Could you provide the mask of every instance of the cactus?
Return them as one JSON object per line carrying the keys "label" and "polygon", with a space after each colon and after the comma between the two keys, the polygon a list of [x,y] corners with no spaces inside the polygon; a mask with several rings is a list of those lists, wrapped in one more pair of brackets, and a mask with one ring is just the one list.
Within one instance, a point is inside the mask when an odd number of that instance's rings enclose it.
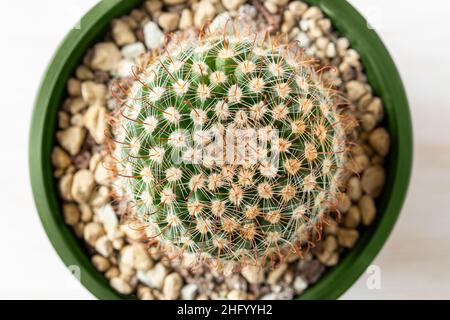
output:
{"label": "cactus", "polygon": [[148,234],[162,245],[179,253],[191,253],[203,260],[236,264],[259,264],[289,250],[301,253],[301,234],[309,234],[321,224],[335,204],[345,159],[346,137],[342,118],[336,105],[335,92],[324,86],[313,64],[295,44],[284,44],[275,39],[220,31],[200,34],[199,39],[180,42],[169,46],[155,59],[143,68],[121,100],[123,106],[117,116],[113,116],[117,181],[123,190],[123,195],[132,205],[133,215],[148,227]]}

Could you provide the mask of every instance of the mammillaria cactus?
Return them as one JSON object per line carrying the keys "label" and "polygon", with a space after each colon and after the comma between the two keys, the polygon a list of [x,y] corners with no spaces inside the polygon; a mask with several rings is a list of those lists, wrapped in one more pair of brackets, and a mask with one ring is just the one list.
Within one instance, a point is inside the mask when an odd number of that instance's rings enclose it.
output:
{"label": "mammillaria cactus", "polygon": [[127,91],[113,129],[117,179],[124,191],[124,196],[132,205],[133,215],[148,227],[148,234],[162,245],[179,253],[191,253],[203,260],[241,264],[260,264],[280,256],[286,251],[301,252],[301,234],[310,233],[322,223],[331,207],[335,205],[345,157],[346,139],[342,118],[337,109],[333,90],[324,86],[310,59],[294,44],[285,44],[265,37],[221,32],[201,33],[199,39],[173,43],[137,75],[134,83]]}

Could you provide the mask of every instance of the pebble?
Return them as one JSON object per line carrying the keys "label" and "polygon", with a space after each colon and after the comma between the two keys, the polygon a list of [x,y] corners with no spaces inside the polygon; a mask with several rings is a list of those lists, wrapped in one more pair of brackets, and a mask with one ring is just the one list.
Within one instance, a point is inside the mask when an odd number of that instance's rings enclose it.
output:
{"label": "pebble", "polygon": [[293,287],[296,294],[300,294],[308,287],[308,283],[302,278],[303,277],[297,276],[294,281],[293,283]]}
{"label": "pebble", "polygon": [[286,263],[282,263],[273,270],[268,273],[267,280],[266,280],[269,285],[275,284],[283,275],[287,269],[288,265]]}
{"label": "pebble", "polygon": [[167,5],[177,5],[182,4],[186,2],[186,0],[163,0],[163,3]]}
{"label": "pebble", "polygon": [[97,183],[101,185],[108,186],[110,185],[111,175],[110,177],[110,172],[105,166],[103,163],[100,163],[96,168],[94,174],[95,180]]}
{"label": "pebble", "polygon": [[346,85],[348,96],[351,101],[358,101],[367,91],[367,90],[364,84],[355,80],[351,81],[349,81]]}
{"label": "pebble", "polygon": [[121,251],[121,258],[120,263],[126,266],[140,270],[147,270],[153,267],[153,262],[149,255],[146,247],[144,243],[134,243],[124,247]]}
{"label": "pebble", "polygon": [[326,56],[329,58],[334,58],[336,55],[336,48],[334,43],[330,42],[327,46],[326,51]]}
{"label": "pebble", "polygon": [[181,299],[186,300],[194,300],[197,294],[198,290],[198,285],[196,284],[187,284],[189,285],[185,285],[181,290]]}
{"label": "pebble", "polygon": [[160,262],[159,262],[154,265],[152,269],[144,271],[139,271],[137,275],[139,280],[151,288],[160,289],[162,288],[164,281],[165,278],[168,273],[168,271],[164,264]]}
{"label": "pebble", "polygon": [[359,224],[361,219],[361,215],[360,210],[358,207],[359,206],[352,206],[345,215],[344,219],[343,220],[343,225],[348,228],[356,228]]}
{"label": "pebble", "polygon": [[216,10],[214,6],[210,1],[206,0],[203,0],[198,3],[198,5],[194,15],[194,25],[199,28],[200,28],[210,19],[214,18],[215,14],[216,14]]}
{"label": "pebble", "polygon": [[145,43],[148,49],[156,49],[162,47],[164,40],[164,34],[159,28],[157,24],[151,21],[150,21],[145,24],[145,25],[143,29],[145,41]]}
{"label": "pebble", "polygon": [[136,42],[136,38],[135,35],[131,29],[129,24],[125,22],[122,20],[115,20],[112,24],[112,36],[114,40],[118,46],[122,46]]}
{"label": "pebble", "polygon": [[170,274],[169,274],[165,279],[162,291],[165,298],[165,299],[170,300],[175,300],[179,298],[183,284],[183,280],[179,274],[175,272]]}
{"label": "pebble", "polygon": [[304,2],[300,1],[291,1],[289,4],[288,8],[291,13],[292,11],[292,13],[296,19],[299,19],[302,15],[307,9],[308,7]]}
{"label": "pebble", "polygon": [[366,113],[361,116],[361,126],[365,132],[370,132],[376,127],[377,123],[377,121],[375,117],[370,113]]}
{"label": "pebble", "polygon": [[53,166],[59,169],[65,169],[71,165],[71,157],[61,148],[57,146],[56,145],[53,149],[51,159],[52,157],[52,162]]}
{"label": "pebble", "polygon": [[232,290],[228,293],[227,298],[227,299],[232,300],[246,300],[247,298],[247,293],[246,293],[242,291],[236,290]]}
{"label": "pebble", "polygon": [[386,129],[382,127],[380,127],[371,132],[368,139],[370,144],[374,149],[380,156],[384,157],[388,154],[390,147],[390,137]]}
{"label": "pebble", "polygon": [[380,98],[376,97],[377,98],[373,98],[366,108],[366,111],[371,113],[375,118],[377,122],[378,123],[382,121],[384,116],[384,110],[382,102]]}
{"label": "pebble", "polygon": [[59,111],[58,114],[58,127],[61,129],[66,129],[69,125],[69,115],[64,111]]}
{"label": "pebble", "polygon": [[323,13],[319,8],[315,6],[310,6],[302,15],[302,19],[308,20],[309,19],[315,20],[319,19],[323,17]]}
{"label": "pebble", "polygon": [[184,30],[190,28],[193,24],[193,20],[192,11],[186,8],[182,10],[179,23],[179,28],[180,30]]}
{"label": "pebble", "polygon": [[363,224],[363,225],[368,226],[372,223],[375,218],[376,214],[376,207],[375,202],[373,198],[367,195],[365,195],[359,200],[358,204],[361,214],[361,220]]}
{"label": "pebble", "polygon": [[93,247],[94,247],[96,242],[99,238],[105,234],[104,230],[101,224],[97,222],[91,222],[86,224],[84,228],[84,232],[83,236],[86,242]]}
{"label": "pebble", "polygon": [[379,165],[375,165],[370,167],[365,170],[362,176],[361,181],[361,185],[364,192],[369,195],[373,197],[378,197],[381,193],[385,180],[385,171],[383,167]]}
{"label": "pebble", "polygon": [[117,46],[112,42],[102,42],[104,43],[99,43],[94,46],[93,56],[90,65],[94,70],[109,71],[114,71],[122,57],[120,52]]}
{"label": "pebble", "polygon": [[92,172],[86,169],[83,169],[76,172],[73,178],[73,181],[71,191],[72,196],[74,200],[80,203],[84,203],[88,201],[92,193],[93,189],[95,185],[95,181]]}
{"label": "pebble", "polygon": [[79,113],[85,109],[88,105],[88,104],[84,99],[80,97],[75,97],[77,98],[74,98],[66,100],[66,102],[65,106],[69,112],[73,115],[75,115]]}
{"label": "pebble", "polygon": [[349,197],[346,193],[339,193],[341,194],[337,195],[338,205],[338,209],[341,214],[346,213],[350,208],[352,203]]}
{"label": "pebble", "polygon": [[71,126],[66,129],[58,132],[57,131],[56,136],[58,141],[63,148],[69,152],[69,154],[73,156],[79,153],[80,150],[85,137],[86,133],[85,129],[77,126]]}
{"label": "pebble", "polygon": [[75,73],[77,78],[80,80],[84,81],[87,80],[91,80],[94,78],[94,74],[87,66],[83,65],[82,65],[77,68]]}
{"label": "pebble", "polygon": [[67,203],[63,205],[63,211],[64,219],[65,223],[71,226],[75,225],[79,222],[80,218],[80,212],[78,208],[75,204],[71,203]]}
{"label": "pebble", "polygon": [[106,235],[97,239],[97,240],[95,243],[95,248],[99,254],[100,252],[100,254],[105,257],[109,257],[112,254],[113,250],[112,244],[111,242]]}
{"label": "pebble", "polygon": [[123,57],[127,60],[134,60],[140,56],[140,55],[144,54],[146,50],[144,44],[141,42],[136,42],[125,46],[121,49],[121,53]]}
{"label": "pebble", "polygon": [[80,80],[74,78],[70,78],[68,81],[67,86],[67,91],[69,95],[73,97],[77,97],[81,95],[81,84]]}
{"label": "pebble", "polygon": [[110,269],[111,264],[110,264],[109,260],[102,256],[97,254],[96,254],[91,257],[91,261],[95,268],[100,272],[105,272],[109,269]]}
{"label": "pebble", "polygon": [[73,200],[71,193],[71,191],[73,180],[73,174],[69,173],[63,175],[60,180],[58,186],[60,193],[61,196],[64,200],[69,201]]}
{"label": "pebble", "polygon": [[164,31],[165,32],[169,32],[174,31],[177,29],[180,18],[179,14],[175,12],[164,12],[159,15],[158,19],[158,23]]}
{"label": "pebble", "polygon": [[354,176],[349,179],[347,187],[347,193],[352,201],[358,201],[362,195],[362,191],[361,187],[360,180],[357,176]]}
{"label": "pebble", "polygon": [[105,141],[106,135],[105,137],[105,132],[108,128],[107,119],[107,112],[106,108],[102,105],[98,104],[94,104],[88,108],[83,117],[82,123],[88,130],[90,134],[94,139],[97,144],[101,144]]}
{"label": "pebble", "polygon": [[241,271],[241,275],[251,284],[259,284],[263,282],[264,280],[264,272],[262,268],[258,266],[247,265],[243,267]]}
{"label": "pebble", "polygon": [[133,287],[127,282],[123,279],[119,277],[115,277],[110,280],[110,284],[112,288],[113,288],[120,293],[123,294],[127,295],[132,293],[133,291]]}
{"label": "pebble", "polygon": [[[91,81],[86,81],[81,84],[81,93],[84,101],[90,105],[98,104],[103,105],[106,103],[107,89],[106,85],[99,83],[98,83]],[[71,112],[74,113],[79,113],[77,112]]]}
{"label": "pebble", "polygon": [[345,248],[353,248],[355,244],[359,237],[359,233],[356,229],[351,229],[339,228],[337,232],[338,244]]}
{"label": "pebble", "polygon": [[238,9],[240,6],[246,2],[246,0],[221,0],[222,4],[226,9],[230,11],[234,11]]}

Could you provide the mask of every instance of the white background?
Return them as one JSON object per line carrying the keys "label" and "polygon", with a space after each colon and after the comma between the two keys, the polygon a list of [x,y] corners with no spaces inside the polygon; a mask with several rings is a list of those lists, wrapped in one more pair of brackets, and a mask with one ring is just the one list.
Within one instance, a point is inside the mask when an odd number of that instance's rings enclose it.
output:
{"label": "white background", "polygon": [[[351,0],[352,4],[371,20],[393,56],[401,73],[409,98],[415,132],[414,168],[410,190],[399,221],[384,248],[373,263],[381,268],[381,290],[369,290],[366,285],[368,275],[363,275],[355,285],[344,295],[343,299],[398,299],[423,298],[450,299],[450,91],[450,29],[449,25],[450,2],[442,0]],[[19,1],[1,1],[0,8],[0,139],[0,212],[2,216],[0,223],[0,298],[5,299],[91,299],[95,298],[72,277],[52,248],[39,221],[32,198],[28,176],[28,132],[33,103],[39,81],[52,54],[61,40],[87,9],[99,0],[23,0]]]}

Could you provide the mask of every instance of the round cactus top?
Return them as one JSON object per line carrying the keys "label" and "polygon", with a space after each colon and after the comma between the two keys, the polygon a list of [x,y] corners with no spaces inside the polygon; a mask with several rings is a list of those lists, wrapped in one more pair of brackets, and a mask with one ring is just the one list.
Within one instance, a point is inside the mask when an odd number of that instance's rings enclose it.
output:
{"label": "round cactus top", "polygon": [[114,129],[116,169],[124,198],[131,202],[134,216],[147,225],[148,236],[179,253],[191,253],[202,259],[243,264],[256,263],[282,255],[286,250],[301,251],[302,237],[321,223],[330,207],[334,205],[345,154],[345,133],[335,104],[333,90],[324,86],[310,61],[295,44],[283,44],[249,35],[224,34],[214,33],[173,45],[145,68],[128,91]]}

